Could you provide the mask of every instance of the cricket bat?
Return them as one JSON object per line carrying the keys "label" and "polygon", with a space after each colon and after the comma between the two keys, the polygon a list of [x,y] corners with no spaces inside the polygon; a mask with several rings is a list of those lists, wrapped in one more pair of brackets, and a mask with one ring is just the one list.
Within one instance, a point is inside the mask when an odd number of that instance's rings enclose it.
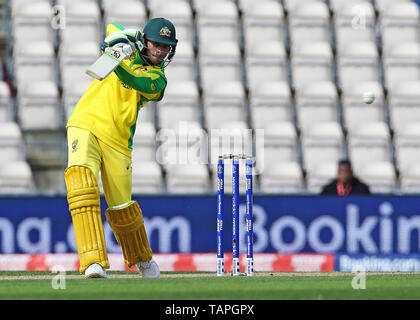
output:
{"label": "cricket bat", "polygon": [[118,44],[113,47],[106,48],[104,53],[86,70],[86,73],[96,79],[101,80],[105,79],[123,60],[129,58],[134,52],[136,50],[134,44]]}

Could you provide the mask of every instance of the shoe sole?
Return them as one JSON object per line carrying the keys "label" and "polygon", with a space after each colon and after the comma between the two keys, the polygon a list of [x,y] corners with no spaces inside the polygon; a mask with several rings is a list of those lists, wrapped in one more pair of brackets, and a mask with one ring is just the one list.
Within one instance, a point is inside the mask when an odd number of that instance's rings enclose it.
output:
{"label": "shoe sole", "polygon": [[107,278],[99,274],[90,274],[89,276],[85,276],[85,278]]}

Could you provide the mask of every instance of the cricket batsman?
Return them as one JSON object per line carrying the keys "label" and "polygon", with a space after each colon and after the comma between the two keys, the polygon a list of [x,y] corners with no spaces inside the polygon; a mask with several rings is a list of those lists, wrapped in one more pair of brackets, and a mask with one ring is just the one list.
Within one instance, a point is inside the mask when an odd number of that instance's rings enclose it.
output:
{"label": "cricket batsman", "polygon": [[174,24],[163,18],[153,18],[145,26],[143,32],[113,24],[107,26],[106,37],[102,46],[102,51],[109,47],[130,43],[135,45],[136,50],[129,59],[123,60],[116,69],[102,81],[94,80],[75,107],[67,123],[68,155],[68,166],[64,172],[68,202],[74,228],[80,263],[80,272],[87,278],[104,278],[109,267],[100,208],[100,192],[98,187],[99,171],[100,170],[107,205],[106,218],[122,250],[125,264],[129,267],[136,265],[143,277],[156,278],[160,276],[160,270],[152,255],[144,225],[142,210],[137,202],[132,200],[132,162],[131,155],[133,139],[139,110],[149,101],[161,101],[167,82],[164,69],[174,56],[177,43]]}

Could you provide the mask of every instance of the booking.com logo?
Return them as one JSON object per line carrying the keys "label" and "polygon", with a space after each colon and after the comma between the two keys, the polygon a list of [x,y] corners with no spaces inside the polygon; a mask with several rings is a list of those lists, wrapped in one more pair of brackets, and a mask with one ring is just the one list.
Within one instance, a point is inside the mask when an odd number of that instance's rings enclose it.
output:
{"label": "booking.com logo", "polygon": [[[370,215],[361,215],[360,206],[355,204],[346,205],[344,213],[339,215],[316,215],[308,221],[296,214],[292,215],[283,214],[269,221],[269,216],[264,207],[255,200],[253,209],[254,223],[254,234],[255,238],[254,247],[255,252],[273,251],[281,253],[306,252],[331,253],[347,253],[351,254],[364,253],[372,254],[383,253],[411,253],[418,250],[419,245],[416,233],[420,230],[420,215],[409,216],[395,215],[393,206],[388,202],[383,202],[378,205],[377,213]],[[58,236],[53,234],[52,220],[48,217],[42,218],[28,217],[15,224],[6,217],[1,217],[0,222],[0,252],[5,253],[21,252],[26,253],[66,252],[77,251],[72,224],[68,226],[65,239],[52,243]],[[203,239],[202,250],[211,250],[215,248],[209,244],[210,238],[195,239],[192,232],[196,227],[186,216],[176,215],[169,218],[160,216],[145,217],[145,226],[151,241],[151,245],[155,247],[157,252],[190,252],[194,248],[193,244]],[[245,220],[246,205],[242,202],[239,207],[240,217],[240,247],[246,249],[246,224]],[[105,221],[104,226],[105,236],[109,252],[117,252],[121,250],[112,235],[112,230]]]}

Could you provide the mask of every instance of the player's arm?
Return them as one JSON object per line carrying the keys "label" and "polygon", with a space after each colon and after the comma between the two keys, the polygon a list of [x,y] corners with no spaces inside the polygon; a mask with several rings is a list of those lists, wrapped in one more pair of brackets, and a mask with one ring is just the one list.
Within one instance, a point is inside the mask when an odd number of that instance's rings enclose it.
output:
{"label": "player's arm", "polygon": [[149,94],[153,94],[158,93],[164,90],[166,86],[167,82],[166,77],[161,73],[157,71],[141,72],[143,71],[137,72],[133,71],[131,68],[121,63],[114,71],[121,81],[125,84],[138,91]]}
{"label": "player's arm", "polygon": [[115,23],[110,23],[112,24],[108,24],[106,28],[106,36],[107,36],[116,31],[123,31],[124,29],[124,27],[120,25]]}

